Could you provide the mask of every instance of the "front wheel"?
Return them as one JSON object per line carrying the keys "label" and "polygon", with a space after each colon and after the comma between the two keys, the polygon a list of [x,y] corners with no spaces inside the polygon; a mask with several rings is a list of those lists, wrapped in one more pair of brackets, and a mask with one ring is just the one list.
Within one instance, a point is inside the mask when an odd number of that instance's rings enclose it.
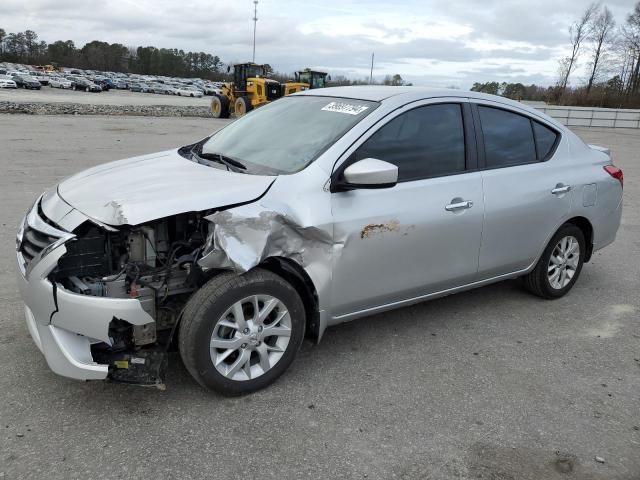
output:
{"label": "front wheel", "polygon": [[211,102],[211,107],[210,107],[213,118],[228,118],[230,113],[229,108],[229,100],[227,96],[221,95],[213,95]]}
{"label": "front wheel", "polygon": [[278,275],[262,269],[256,269],[239,276],[232,273],[223,273],[213,278],[191,297],[185,309],[179,332],[179,350],[186,368],[201,385],[226,395],[237,395],[252,392],[267,386],[276,380],[291,364],[304,338],[305,322],[305,310],[299,295],[293,287]]}
{"label": "front wheel", "polygon": [[242,96],[237,98],[234,105],[235,113],[236,117],[240,117],[251,111],[253,107],[248,97]]}
{"label": "front wheel", "polygon": [[529,291],[542,298],[553,299],[562,297],[571,289],[579,277],[584,261],[584,256],[586,252],[586,243],[582,230],[573,224],[565,224],[557,231],[548,244],[534,269],[524,277],[524,285]]}

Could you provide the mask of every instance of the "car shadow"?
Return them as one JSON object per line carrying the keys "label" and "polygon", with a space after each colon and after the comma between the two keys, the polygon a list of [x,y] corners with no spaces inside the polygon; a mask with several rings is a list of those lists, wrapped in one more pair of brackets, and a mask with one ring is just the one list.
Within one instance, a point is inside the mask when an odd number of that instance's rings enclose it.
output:
{"label": "car shadow", "polygon": [[51,373],[56,382],[64,382],[64,391],[72,391],[71,399],[78,410],[85,410],[88,416],[93,411],[142,415],[152,415],[154,411],[163,411],[171,405],[186,402],[213,401],[220,405],[231,405],[237,402],[251,402],[251,397],[258,399],[278,398],[293,391],[301,392],[312,387],[314,380],[329,383],[335,380],[332,373],[350,368],[344,363],[347,356],[351,363],[364,363],[372,352],[383,352],[387,355],[392,354],[388,339],[393,337],[395,342],[400,345],[408,341],[419,342],[423,338],[446,334],[449,339],[472,328],[482,328],[483,317],[492,310],[492,305],[501,304],[508,309],[524,301],[536,303],[545,302],[523,291],[518,281],[509,280],[484,287],[370,316],[328,328],[319,344],[307,339],[303,344],[296,359],[286,373],[271,386],[254,394],[237,397],[227,397],[203,388],[190,375],[185,368],[178,352],[171,352],[164,390],[151,387],[104,382],[88,382],[84,384],[58,377]]}

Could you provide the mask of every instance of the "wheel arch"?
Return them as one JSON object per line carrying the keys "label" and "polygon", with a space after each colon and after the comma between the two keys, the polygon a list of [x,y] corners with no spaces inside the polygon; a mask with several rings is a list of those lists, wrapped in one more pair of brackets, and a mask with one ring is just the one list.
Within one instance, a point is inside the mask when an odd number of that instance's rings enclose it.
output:
{"label": "wheel arch", "polygon": [[268,270],[275,274],[279,275],[292,285],[301,297],[305,309],[306,321],[306,331],[308,336],[315,340],[319,339],[320,335],[320,321],[318,293],[312,280],[304,268],[292,259],[281,257],[269,257],[257,267]]}
{"label": "wheel arch", "polygon": [[594,234],[593,227],[591,223],[586,217],[580,216],[576,216],[566,221],[565,224],[570,224],[574,225],[579,228],[582,232],[584,236],[586,245],[586,250],[584,260],[585,263],[590,260],[593,252],[593,242]]}

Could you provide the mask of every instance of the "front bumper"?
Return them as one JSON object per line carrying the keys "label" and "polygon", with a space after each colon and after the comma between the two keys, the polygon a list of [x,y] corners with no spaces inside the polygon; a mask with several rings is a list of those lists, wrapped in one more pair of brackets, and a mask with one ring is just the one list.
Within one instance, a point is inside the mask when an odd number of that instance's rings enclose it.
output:
{"label": "front bumper", "polygon": [[[42,211],[47,211],[40,198],[28,214],[18,234],[16,255],[18,266],[17,279],[21,295],[25,305],[25,317],[28,329],[34,341],[43,354],[52,371],[62,376],[84,380],[106,379],[110,366],[94,362],[91,353],[91,344],[102,342],[111,345],[112,341],[109,335],[109,325],[114,318],[124,320],[134,325],[143,325],[154,321],[137,299],[98,297],[73,293],[51,281],[50,275],[55,268],[60,257],[66,253],[65,243],[73,240],[74,234],[55,227],[41,218]],[[28,228],[58,239],[38,253],[34,258],[28,261],[20,248]],[[52,201],[61,201],[54,194]],[[80,213],[74,210],[76,217]]]}

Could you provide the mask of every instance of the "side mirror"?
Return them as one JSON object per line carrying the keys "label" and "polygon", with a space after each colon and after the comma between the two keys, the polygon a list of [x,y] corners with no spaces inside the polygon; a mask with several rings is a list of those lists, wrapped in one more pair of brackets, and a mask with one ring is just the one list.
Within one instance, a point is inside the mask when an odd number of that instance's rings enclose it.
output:
{"label": "side mirror", "polygon": [[331,189],[332,192],[360,189],[372,189],[389,188],[397,185],[398,175],[398,167],[388,162],[373,158],[367,158],[358,161],[348,166],[339,177]]}

